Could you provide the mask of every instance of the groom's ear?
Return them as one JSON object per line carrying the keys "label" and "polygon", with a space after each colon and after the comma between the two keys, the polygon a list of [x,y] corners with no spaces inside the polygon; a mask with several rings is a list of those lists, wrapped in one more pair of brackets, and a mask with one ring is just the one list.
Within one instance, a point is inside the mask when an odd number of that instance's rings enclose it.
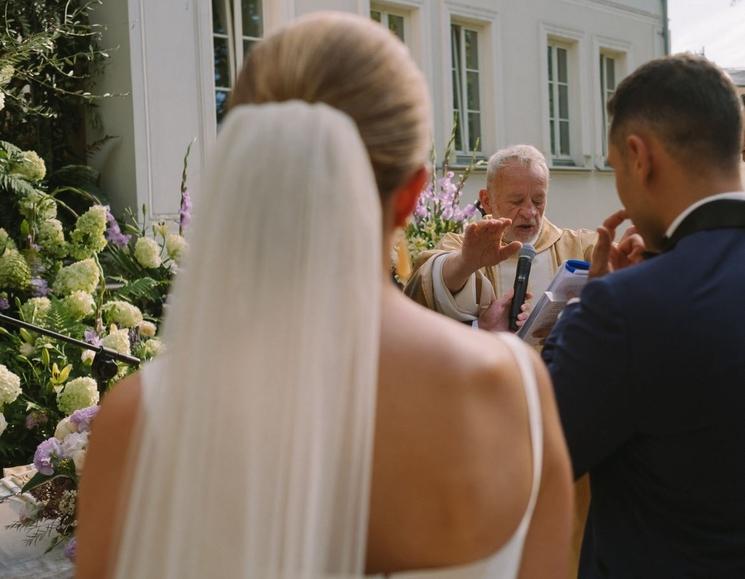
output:
{"label": "groom's ear", "polygon": [[427,181],[429,175],[426,168],[422,167],[409,179],[407,183],[398,189],[394,194],[393,204],[394,206],[394,227],[403,227],[406,225],[408,218],[414,210],[417,201]]}

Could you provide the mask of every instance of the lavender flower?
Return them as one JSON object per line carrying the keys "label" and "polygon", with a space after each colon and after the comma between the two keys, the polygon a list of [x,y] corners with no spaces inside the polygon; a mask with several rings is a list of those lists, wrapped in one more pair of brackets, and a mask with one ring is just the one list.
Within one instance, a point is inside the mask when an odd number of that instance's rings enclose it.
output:
{"label": "lavender flower", "polygon": [[111,212],[109,206],[105,206],[106,212],[107,228],[105,234],[106,239],[110,242],[118,246],[123,246],[127,245],[131,237],[130,235],[123,234],[116,219]]}
{"label": "lavender flower", "polygon": [[88,432],[90,429],[90,425],[93,419],[97,414],[100,407],[96,405],[77,410],[70,415],[70,420],[76,427],[78,432]]}
{"label": "lavender flower", "polygon": [[31,293],[33,297],[45,297],[49,294],[49,290],[48,283],[45,279],[37,277],[31,279]]}
{"label": "lavender flower", "polygon": [[9,309],[10,307],[9,301],[4,297],[0,297],[0,311],[3,311]]}
{"label": "lavender flower", "polygon": [[472,218],[476,215],[477,211],[476,206],[473,204],[468,204],[463,210],[463,216],[465,220],[471,219]]}
{"label": "lavender flower", "polygon": [[75,561],[76,551],[76,538],[73,536],[67,544],[64,550],[64,555],[71,561]]}
{"label": "lavender flower", "polygon": [[181,202],[179,215],[180,219],[179,224],[179,230],[182,234],[191,222],[192,216],[191,217],[192,205],[191,198],[188,190],[184,189],[181,195]]}
{"label": "lavender flower", "polygon": [[62,458],[63,454],[62,448],[56,438],[51,438],[39,444],[34,455],[33,463],[39,473],[50,477],[54,472],[53,458]]}
{"label": "lavender flower", "polygon": [[84,333],[84,341],[95,347],[99,347],[102,345],[102,341],[97,332],[93,329],[87,329]]}

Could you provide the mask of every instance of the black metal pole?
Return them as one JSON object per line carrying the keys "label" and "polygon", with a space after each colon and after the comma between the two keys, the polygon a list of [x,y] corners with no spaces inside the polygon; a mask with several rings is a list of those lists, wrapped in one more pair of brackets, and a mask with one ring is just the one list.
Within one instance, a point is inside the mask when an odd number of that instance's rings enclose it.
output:
{"label": "black metal pole", "polygon": [[122,354],[113,350],[100,346],[95,346],[88,343],[23,321],[0,313],[0,323],[4,323],[29,330],[84,349],[90,350],[114,360],[136,366],[140,365],[140,359],[129,355]]}

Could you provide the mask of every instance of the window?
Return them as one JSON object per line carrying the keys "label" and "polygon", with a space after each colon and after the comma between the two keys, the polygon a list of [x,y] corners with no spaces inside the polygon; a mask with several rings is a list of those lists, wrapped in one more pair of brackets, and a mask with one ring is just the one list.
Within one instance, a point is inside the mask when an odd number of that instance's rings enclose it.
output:
{"label": "window", "polygon": [[608,138],[610,125],[610,121],[607,110],[607,104],[616,88],[617,82],[617,60],[615,57],[601,53],[600,56],[600,81],[601,97],[602,121],[602,149],[603,159],[607,161],[608,151]]}
{"label": "window", "polygon": [[226,111],[228,99],[236,78],[242,67],[244,59],[252,47],[263,35],[263,19],[262,0],[212,0],[215,94],[215,105],[218,124],[221,121]]}
{"label": "window", "polygon": [[453,117],[456,124],[455,137],[455,148],[458,153],[481,152],[481,109],[479,53],[479,35],[478,31],[459,24],[451,24],[451,31],[453,106]]}
{"label": "window", "polygon": [[570,165],[574,163],[571,157],[570,111],[569,68],[568,48],[557,44],[549,43],[547,48],[549,113],[551,155],[555,164],[563,165]]}
{"label": "window", "polygon": [[372,19],[387,28],[397,36],[404,44],[407,41],[405,27],[405,16],[401,14],[396,14],[389,11],[375,8],[373,8],[370,13]]}

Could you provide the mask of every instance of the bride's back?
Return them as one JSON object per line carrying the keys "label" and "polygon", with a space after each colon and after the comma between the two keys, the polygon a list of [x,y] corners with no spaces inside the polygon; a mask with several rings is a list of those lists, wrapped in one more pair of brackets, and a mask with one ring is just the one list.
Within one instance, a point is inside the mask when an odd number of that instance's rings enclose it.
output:
{"label": "bride's back", "polygon": [[532,478],[531,446],[528,434],[528,413],[521,378],[511,353],[498,338],[466,327],[393,296],[383,300],[383,319],[368,553],[368,566],[371,571],[385,571],[445,567],[476,561],[497,551],[515,531],[527,507]]}

